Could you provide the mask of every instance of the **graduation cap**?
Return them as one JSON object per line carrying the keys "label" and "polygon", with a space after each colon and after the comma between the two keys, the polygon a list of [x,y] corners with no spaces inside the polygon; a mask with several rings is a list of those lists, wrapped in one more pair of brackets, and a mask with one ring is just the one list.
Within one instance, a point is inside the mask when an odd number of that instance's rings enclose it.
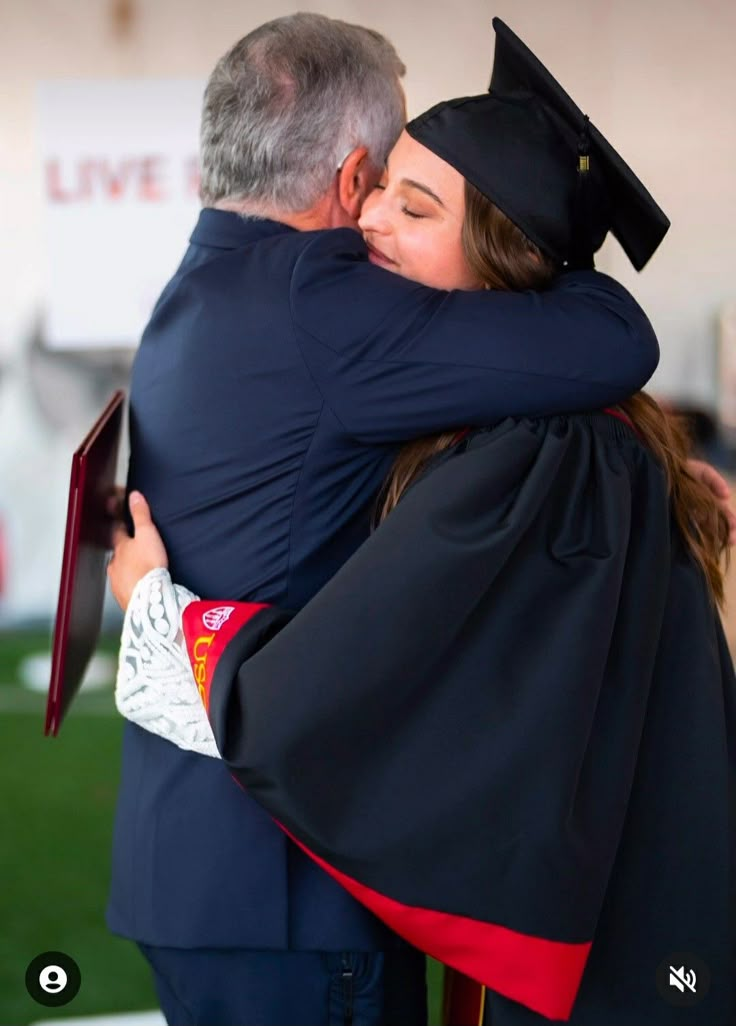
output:
{"label": "graduation cap", "polygon": [[408,123],[406,132],[455,168],[500,209],[546,254],[569,267],[593,267],[593,256],[611,230],[637,270],[641,270],[657,248],[671,224],[640,180],[526,45],[498,18],[492,19],[496,35],[494,66],[488,94],[445,101]]}

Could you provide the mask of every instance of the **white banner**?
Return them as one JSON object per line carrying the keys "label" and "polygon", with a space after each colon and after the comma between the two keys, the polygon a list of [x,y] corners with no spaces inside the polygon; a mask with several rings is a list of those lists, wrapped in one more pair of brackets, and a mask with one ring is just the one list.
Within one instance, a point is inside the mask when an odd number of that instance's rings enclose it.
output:
{"label": "white banner", "polygon": [[43,339],[49,347],[82,349],[136,346],[158,295],[182,257],[199,210],[197,147],[203,80],[152,80],[72,80],[44,82],[39,87],[40,142],[45,198],[48,271]]}

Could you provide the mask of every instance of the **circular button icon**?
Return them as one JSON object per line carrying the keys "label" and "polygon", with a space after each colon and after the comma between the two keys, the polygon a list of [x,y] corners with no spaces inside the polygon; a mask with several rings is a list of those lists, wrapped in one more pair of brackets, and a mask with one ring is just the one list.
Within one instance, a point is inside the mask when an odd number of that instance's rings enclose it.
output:
{"label": "circular button icon", "polygon": [[59,992],[67,986],[68,978],[64,969],[59,966],[53,965],[49,965],[44,968],[39,975],[39,983],[42,989],[48,993],[54,993]]}
{"label": "circular button icon", "polygon": [[711,981],[709,968],[703,960],[692,952],[679,951],[671,954],[658,965],[656,976],[657,987],[661,997],[673,1007],[691,1007],[703,999],[709,991]]}
{"label": "circular button icon", "polygon": [[29,995],[38,1003],[48,1007],[57,1007],[65,1005],[72,1001],[79,991],[81,984],[81,973],[74,959],[62,952],[52,951],[37,955],[28,966],[25,976],[25,982]]}

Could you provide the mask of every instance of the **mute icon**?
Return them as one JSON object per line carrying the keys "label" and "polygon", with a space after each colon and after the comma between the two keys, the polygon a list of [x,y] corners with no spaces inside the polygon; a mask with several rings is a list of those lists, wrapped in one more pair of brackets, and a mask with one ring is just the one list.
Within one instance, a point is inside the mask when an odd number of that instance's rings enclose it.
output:
{"label": "mute icon", "polygon": [[696,984],[697,977],[694,970],[687,971],[684,965],[678,969],[670,965],[669,985],[677,988],[681,993],[685,993],[685,987],[693,994],[697,993]]}
{"label": "mute icon", "polygon": [[709,992],[711,983],[711,972],[705,961],[693,952],[681,950],[670,952],[669,956],[661,960],[656,971],[656,986],[660,996],[667,1004],[676,1007],[688,1007],[699,1003],[705,999]]}

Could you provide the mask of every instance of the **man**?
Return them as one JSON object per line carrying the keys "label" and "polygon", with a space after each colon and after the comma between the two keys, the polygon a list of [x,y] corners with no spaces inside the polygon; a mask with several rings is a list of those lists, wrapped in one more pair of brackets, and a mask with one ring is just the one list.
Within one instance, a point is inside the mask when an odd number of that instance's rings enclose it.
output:
{"label": "man", "polygon": [[[434,292],[373,266],[357,232],[320,230],[353,227],[404,121],[403,67],[391,45],[376,33],[316,15],[302,14],[271,21],[240,41],[219,63],[207,84],[202,121],[202,212],[184,259],[155,308],[135,362],[131,388],[131,457],[129,487],[141,489],[150,501],[170,556],[171,575],[202,596],[228,596],[298,609],[326,582],[367,536],[375,496],[401,441],[442,428],[489,422],[505,414],[593,408],[622,399],[643,384],[657,364],[657,346],[647,320],[622,288],[594,272],[566,275],[558,288],[542,295]],[[288,842],[262,811],[232,784],[220,763],[179,749],[131,724],[126,726],[108,922],[112,930],[137,941],[152,965],[164,1013],[171,1024],[311,1026],[318,1023],[409,1025],[426,1021],[422,958],[391,934]]]}

